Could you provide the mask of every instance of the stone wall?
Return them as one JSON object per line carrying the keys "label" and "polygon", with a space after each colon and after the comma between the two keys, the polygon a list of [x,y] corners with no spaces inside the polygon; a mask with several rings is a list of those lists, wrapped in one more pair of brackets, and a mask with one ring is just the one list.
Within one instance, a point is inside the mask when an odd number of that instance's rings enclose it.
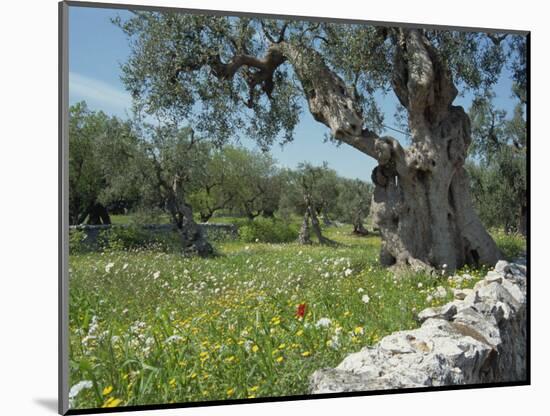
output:
{"label": "stone wall", "polygon": [[470,290],[455,291],[455,300],[439,308],[429,308],[418,314],[421,325],[418,329],[397,332],[385,337],[375,345],[349,355],[335,368],[318,370],[310,378],[310,391],[315,394],[324,393],[377,390],[514,381],[525,381],[527,372],[526,309],[527,270],[524,259],[512,263],[502,261]]}
{"label": "stone wall", "polygon": [[[132,226],[128,225],[116,224],[118,225],[82,225],[70,226],[69,229],[83,231],[85,234],[85,238],[83,242],[93,247],[97,245],[98,237],[102,231],[106,231],[117,228],[128,228]],[[200,223],[199,225],[208,238],[212,238],[215,239],[222,235],[232,238],[237,238],[238,234],[238,228],[235,224],[215,223]],[[142,230],[157,236],[168,235],[178,229],[172,224],[146,224],[138,226]]]}

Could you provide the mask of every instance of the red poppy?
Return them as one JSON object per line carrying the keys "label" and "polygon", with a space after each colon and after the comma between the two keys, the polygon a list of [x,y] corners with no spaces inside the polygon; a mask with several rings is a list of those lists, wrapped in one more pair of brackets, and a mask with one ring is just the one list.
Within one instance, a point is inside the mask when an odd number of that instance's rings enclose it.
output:
{"label": "red poppy", "polygon": [[297,310],[295,315],[299,318],[303,318],[305,316],[306,308],[306,304],[304,303],[302,303],[298,305]]}

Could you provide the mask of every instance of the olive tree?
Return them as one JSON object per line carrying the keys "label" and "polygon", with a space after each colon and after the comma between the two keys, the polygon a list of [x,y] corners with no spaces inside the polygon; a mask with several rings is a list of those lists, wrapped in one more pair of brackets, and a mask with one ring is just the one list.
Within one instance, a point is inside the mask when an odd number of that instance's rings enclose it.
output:
{"label": "olive tree", "polygon": [[[446,266],[451,270],[466,263],[493,264],[501,255],[476,214],[469,191],[469,182],[464,163],[471,140],[470,121],[463,107],[452,105],[459,91],[487,89],[496,82],[504,64],[520,55],[519,48],[506,48],[506,43],[518,37],[504,35],[401,27],[385,27],[260,18],[215,16],[169,12],[137,12],[131,19],[115,21],[130,38],[131,53],[123,68],[125,85],[146,112],[162,110],[168,117],[185,119],[201,133],[221,141],[237,135],[246,135],[257,140],[261,146],[268,146],[276,140],[290,141],[304,103],[314,119],[328,127],[333,138],[375,159],[379,163],[371,175],[375,186],[372,204],[373,217],[382,235],[381,263],[386,264],[407,264],[419,267]],[[397,139],[380,135],[369,114],[376,114],[375,92],[393,90],[406,114],[412,142],[406,149]]]}
{"label": "olive tree", "polygon": [[308,163],[304,162],[298,165],[296,170],[287,172],[288,187],[292,188],[294,192],[289,194],[287,201],[293,203],[295,208],[303,217],[302,225],[299,233],[298,242],[302,244],[311,244],[310,229],[310,224],[317,239],[320,244],[331,244],[335,242],[323,236],[318,217],[319,214],[325,206],[324,202],[326,199],[327,184],[334,182],[329,179],[336,178],[336,173],[327,166],[326,162],[321,166],[314,166]]}
{"label": "olive tree", "polygon": [[191,206],[188,200],[189,191],[193,185],[193,180],[207,156],[208,149],[194,134],[193,130],[188,127],[180,127],[174,123],[164,122],[155,124],[138,119],[133,121],[132,127],[136,140],[136,147],[124,169],[120,172],[114,185],[121,195],[139,193],[141,206],[147,209],[160,209],[168,213],[179,234],[184,252],[189,253],[195,253],[204,256],[213,254],[213,248],[208,242],[199,225],[195,223]]}
{"label": "olive tree", "polygon": [[223,150],[227,162],[224,166],[224,170],[231,179],[229,186],[234,197],[229,205],[232,210],[245,215],[250,221],[260,215],[271,216],[277,210],[280,193],[280,187],[279,170],[273,157],[267,153],[236,147],[229,147]]}
{"label": "olive tree", "polygon": [[79,102],[69,108],[69,145],[71,150],[69,156],[69,224],[80,224],[86,221],[89,224],[110,224],[111,221],[107,206],[117,200],[112,193],[112,185],[116,178],[117,172],[122,169],[129,156],[129,150],[133,145],[133,139],[129,123],[122,121],[115,117],[111,117],[102,112],[91,111],[84,102]]}
{"label": "olive tree", "polygon": [[373,191],[373,187],[370,183],[357,179],[340,178],[339,184],[340,192],[338,203],[339,216],[344,222],[351,223],[353,227],[352,233],[361,236],[367,235],[368,231],[364,226],[364,222],[369,214]]}
{"label": "olive tree", "polygon": [[236,183],[237,179],[228,171],[229,161],[224,150],[209,146],[202,155],[201,162],[196,164],[198,168],[191,179],[192,183],[189,201],[194,211],[199,213],[201,222],[208,222],[216,212],[229,207],[236,194],[237,185]]}
{"label": "olive tree", "polygon": [[474,140],[471,152],[473,159],[467,166],[469,172],[472,178],[471,187],[473,196],[482,220],[486,226],[502,228],[506,231],[517,231],[525,235],[527,223],[527,190],[526,147],[527,141],[524,108],[520,96],[511,118],[502,110],[496,109],[491,95],[475,99],[469,112],[472,123],[472,136]]}

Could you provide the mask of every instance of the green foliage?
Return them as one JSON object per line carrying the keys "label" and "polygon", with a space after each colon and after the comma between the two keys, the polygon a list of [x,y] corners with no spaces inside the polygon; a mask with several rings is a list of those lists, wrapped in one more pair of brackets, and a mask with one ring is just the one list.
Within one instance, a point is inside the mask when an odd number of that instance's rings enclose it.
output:
{"label": "green foliage", "polygon": [[356,179],[355,180],[342,178],[340,182],[340,196],[338,200],[338,217],[342,222],[349,223],[356,225],[362,224],[368,215],[370,210],[371,201],[373,190],[372,184]]}
{"label": "green foliage", "polygon": [[195,170],[192,190],[189,197],[189,201],[195,211],[200,214],[199,218],[206,223],[214,213],[224,210],[245,215],[251,219],[263,213],[272,215],[278,208],[282,184],[279,170],[274,159],[270,154],[246,149],[242,147],[226,146],[219,149],[211,148],[200,168]]}
{"label": "green foliage", "polygon": [[282,193],[281,205],[285,217],[289,217],[292,212],[302,216],[306,208],[305,197],[308,197],[313,208],[319,214],[328,215],[335,212],[338,201],[338,195],[340,190],[339,185],[341,179],[334,170],[328,167],[328,163],[326,162],[319,166],[315,166],[309,163],[304,162],[299,164],[295,170],[287,170],[283,175],[285,181],[284,190]]}
{"label": "green foliage", "polygon": [[279,243],[283,243],[295,241],[298,236],[298,227],[294,224],[284,221],[276,219],[257,218],[252,221],[248,221],[242,225],[239,226],[239,236],[241,241],[246,242]]}
{"label": "green foliage", "polygon": [[513,260],[526,253],[526,238],[520,234],[516,233],[507,233],[502,230],[494,229],[490,233],[498,247],[503,253],[508,260]]}
{"label": "green foliage", "polygon": [[99,233],[97,241],[97,250],[102,251],[125,251],[148,250],[160,252],[176,252],[181,251],[181,243],[178,234],[175,230],[172,232],[155,232],[149,229],[146,229],[138,225],[131,225],[123,227],[112,227]]}
{"label": "green foliage", "polygon": [[486,227],[502,228],[507,231],[521,231],[525,218],[527,207],[527,180],[526,157],[527,146],[526,125],[522,104],[518,103],[511,118],[507,118],[506,111],[495,109],[492,95],[483,98],[479,98],[474,101],[470,110],[470,117],[472,121],[472,132],[473,142],[471,148],[471,155],[476,159],[467,163],[466,167],[470,176],[471,193],[478,212],[482,221]]}
{"label": "green foliage", "polygon": [[[188,120],[197,132],[221,144],[238,134],[244,133],[250,137],[256,138],[262,147],[270,145],[281,132],[286,140],[292,140],[292,132],[299,119],[299,106],[296,87],[288,70],[283,67],[277,71],[270,93],[271,99],[260,98],[249,104],[249,98],[259,94],[248,89],[247,73],[238,72],[231,83],[218,77],[223,71],[221,64],[230,60],[234,52],[264,53],[267,46],[259,41],[261,32],[259,21],[255,19],[187,14],[168,12],[135,12],[133,17],[127,20],[116,19],[115,23],[126,33],[130,40],[131,54],[123,69],[123,81],[141,109],[150,114],[158,114],[163,118]],[[210,64],[210,71],[202,69]]]}
{"label": "green foliage", "polygon": [[[315,51],[323,62],[342,78],[363,111],[364,124],[374,131],[381,132],[383,119],[375,93],[385,94],[390,91],[396,46],[401,38],[398,28],[289,20],[291,21],[242,17],[195,15],[168,12],[136,12],[132,18],[114,20],[129,38],[132,52],[123,68],[123,81],[141,109],[150,114],[162,113],[163,118],[186,119],[202,135],[223,144],[236,135],[245,135],[254,139],[265,149],[277,140],[291,141],[304,102],[301,98],[310,81],[306,78],[297,82],[293,67],[283,60],[277,61],[275,68],[266,69],[264,61],[271,45],[283,42],[299,47],[306,53]],[[423,34],[447,67],[462,91],[488,91],[496,83],[505,65],[510,69],[518,86],[525,89],[526,49],[525,36],[442,30],[422,30]]]}
{"label": "green foliage", "polygon": [[69,229],[69,254],[71,255],[75,254],[84,253],[90,251],[91,249],[90,245],[85,242],[86,237],[86,233],[84,231],[77,229]]}
{"label": "green foliage", "polygon": [[100,202],[106,204],[113,201],[110,194],[113,182],[117,177],[116,173],[123,169],[128,159],[129,149],[135,140],[131,134],[129,123],[122,121],[115,117],[110,117],[102,112],[90,111],[84,102],[80,102],[70,107],[69,112],[69,218],[70,224],[79,224],[85,221],[89,211],[94,204]]}

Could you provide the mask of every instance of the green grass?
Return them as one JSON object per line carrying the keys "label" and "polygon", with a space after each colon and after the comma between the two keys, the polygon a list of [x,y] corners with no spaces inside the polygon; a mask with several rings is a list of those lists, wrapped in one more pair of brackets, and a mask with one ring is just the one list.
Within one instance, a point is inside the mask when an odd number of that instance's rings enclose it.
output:
{"label": "green grass", "polygon": [[149,220],[149,218],[142,218],[138,216],[134,215],[113,214],[109,216],[113,225],[130,225],[138,223],[154,223],[165,224],[170,223],[170,217],[165,214],[159,215],[152,220]]}
{"label": "green grass", "polygon": [[[341,243],[338,247],[232,242],[217,243],[218,256],[210,259],[185,258],[180,255],[150,251],[116,251],[70,255],[70,385],[89,379],[94,387],[83,390],[74,400],[73,407],[81,408],[292,395],[306,393],[309,377],[314,370],[338,364],[345,355],[374,343],[391,332],[416,327],[415,314],[426,307],[442,304],[451,299],[451,295],[428,303],[427,296],[439,285],[449,289],[451,284],[447,277],[412,274],[398,277],[378,265],[379,237],[360,238],[351,236],[349,227],[327,229],[327,236]],[[306,315],[302,320],[295,316],[297,305],[306,303]],[[471,287],[483,271],[472,271],[476,279],[463,283]],[[327,327],[315,325],[322,318],[329,318]],[[362,299],[366,294],[369,299],[367,304]]]}
{"label": "green grass", "polygon": [[506,233],[501,230],[492,230],[491,234],[497,245],[508,260],[511,260],[518,257],[526,251],[526,241],[525,237],[519,234],[513,233]]}

